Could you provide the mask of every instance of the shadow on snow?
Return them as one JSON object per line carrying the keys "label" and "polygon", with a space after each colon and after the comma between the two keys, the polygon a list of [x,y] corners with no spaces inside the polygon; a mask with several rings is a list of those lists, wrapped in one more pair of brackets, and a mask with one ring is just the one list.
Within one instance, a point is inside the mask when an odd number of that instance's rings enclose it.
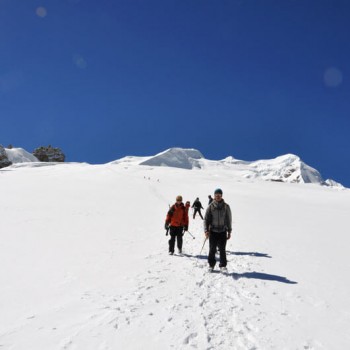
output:
{"label": "shadow on snow", "polygon": [[[253,271],[255,272],[235,273],[229,273],[228,276],[230,276],[236,280],[243,278],[254,279],[258,279],[268,281],[272,281],[289,284],[297,284],[298,282],[290,280],[288,278],[281,276],[264,273]],[[273,258],[269,254],[254,252],[237,252],[227,251],[227,255],[247,256],[260,257],[269,258]],[[183,254],[183,256],[200,259],[201,260],[207,260],[208,256],[206,255],[198,255],[194,256],[189,254]],[[219,271],[213,270],[214,273]]]}
{"label": "shadow on snow", "polygon": [[[226,251],[227,256],[228,255],[247,256],[259,257],[272,258],[269,254],[254,252],[238,252]],[[206,255],[197,255],[183,254],[184,256],[189,257],[194,257],[198,259],[205,260],[209,257]]]}
{"label": "shadow on snow", "polygon": [[255,272],[246,272],[244,273],[232,273],[228,275],[232,276],[236,280],[241,278],[256,279],[264,280],[273,281],[290,284],[296,284],[299,282],[292,281],[288,279],[285,277],[263,273]]}
{"label": "shadow on snow", "polygon": [[269,254],[254,252],[240,252],[226,251],[227,255],[247,256],[259,257],[272,258]]}

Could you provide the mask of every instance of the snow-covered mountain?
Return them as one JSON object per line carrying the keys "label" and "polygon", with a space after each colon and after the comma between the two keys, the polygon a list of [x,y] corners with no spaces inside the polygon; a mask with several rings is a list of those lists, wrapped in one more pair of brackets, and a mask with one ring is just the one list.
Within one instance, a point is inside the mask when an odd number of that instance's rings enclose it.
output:
{"label": "snow-covered mountain", "polygon": [[230,156],[222,160],[211,160],[205,159],[201,152],[194,149],[171,148],[154,156],[148,157],[126,157],[111,163],[118,164],[116,163],[137,164],[142,165],[172,167],[186,169],[204,169],[210,171],[215,171],[226,170],[231,171],[232,176],[239,176],[248,179],[260,179],[270,181],[293,183],[315,183],[338,188],[343,188],[343,186],[333,180],[324,180],[318,171],[305,163],[297,156],[292,154],[283,155],[273,159],[253,161],[249,162],[236,159]]}
{"label": "snow-covered mountain", "polygon": [[[218,171],[229,171],[232,177],[270,181],[292,183],[315,183],[339,189],[345,188],[340,184],[333,180],[329,179],[325,181],[317,170],[303,162],[298,156],[291,154],[280,156],[274,159],[251,161],[238,160],[231,156],[221,160],[211,160],[205,159],[201,152],[195,149],[174,148],[170,148],[154,156],[141,157],[137,156],[127,156],[109,163],[110,164],[122,164],[125,166],[136,165],[149,166],[170,167],[191,170],[197,170],[202,169],[214,173]],[[37,158],[28,152],[21,148],[14,148],[12,149],[5,149],[9,160],[14,164],[29,162],[39,162]]]}
{"label": "snow-covered mountain", "polygon": [[39,162],[39,160],[33,155],[22,148],[14,148],[8,149],[10,148],[5,148],[6,153],[9,160],[14,164],[18,163],[33,162]]}
{"label": "snow-covered mountain", "polygon": [[[1,215],[0,246],[0,349],[27,350],[62,349],[107,350],[170,349],[261,350],[342,350],[350,348],[350,283],[348,249],[350,238],[349,232],[350,190],[335,191],[331,188],[312,184],[306,186],[244,178],[246,164],[231,158],[220,162],[200,159],[204,168],[189,171],[173,167],[139,166],[147,158],[126,157],[123,161],[101,165],[58,163],[51,167],[48,163],[25,163],[0,170],[0,211]],[[185,232],[183,255],[168,256],[168,238],[163,227],[166,214],[178,193],[191,202],[198,196],[206,208],[206,198],[219,186],[223,189],[225,201],[230,204],[233,216],[233,236],[227,243],[228,275],[219,274],[217,266],[214,273],[207,275],[208,242],[204,243],[202,219],[190,217],[189,230],[195,239]],[[233,164],[242,167],[240,171],[232,171]],[[261,172],[261,164],[255,164],[257,173]]]}
{"label": "snow-covered mountain", "polygon": [[147,160],[140,163],[140,165],[160,166],[177,167],[175,168],[192,169],[198,166],[200,169],[200,160],[204,159],[203,155],[197,150],[193,149],[171,148],[167,150],[158,154],[153,157],[151,157]]}
{"label": "snow-covered mountain", "polygon": [[[240,163],[239,167],[245,167],[247,172],[244,177],[251,178],[259,178],[272,181],[296,183],[323,183],[324,181],[318,171],[304,163],[298,156],[291,154],[280,156],[274,159],[266,160],[261,160],[250,162]],[[225,159],[224,163],[236,164],[236,160],[229,160]]]}

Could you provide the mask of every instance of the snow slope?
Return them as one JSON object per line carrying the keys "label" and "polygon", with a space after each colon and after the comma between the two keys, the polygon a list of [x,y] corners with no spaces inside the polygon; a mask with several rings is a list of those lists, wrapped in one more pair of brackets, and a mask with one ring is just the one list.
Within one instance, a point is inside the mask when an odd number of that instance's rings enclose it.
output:
{"label": "snow slope", "polygon": [[[69,164],[35,167],[26,166],[5,168],[0,171],[0,203],[1,223],[0,256],[0,349],[22,350],[73,349],[95,350],[124,349],[346,349],[350,347],[350,326],[349,227],[350,190],[337,191],[323,186],[258,181],[233,175],[230,168],[216,167],[194,170],[164,167],[142,166],[130,161],[103,165]],[[205,207],[207,195],[220,186],[234,214],[233,235],[227,246],[229,275],[206,274],[207,243],[200,255],[203,242],[202,221],[198,218],[190,220],[189,230],[195,237],[184,235],[184,256],[167,256],[167,239],[163,227],[167,208],[179,193],[192,202],[198,195]]]}
{"label": "snow slope", "polygon": [[140,163],[141,165],[160,166],[164,166],[180,168],[187,169],[192,169],[195,167],[200,167],[198,159],[204,159],[203,155],[197,150],[193,149],[172,148],[160,153],[153,157],[151,157],[147,160]]}
{"label": "snow slope", "polygon": [[39,160],[33,155],[22,148],[16,148],[8,149],[10,148],[5,148],[5,150],[9,160],[13,163],[35,162],[39,162]]}

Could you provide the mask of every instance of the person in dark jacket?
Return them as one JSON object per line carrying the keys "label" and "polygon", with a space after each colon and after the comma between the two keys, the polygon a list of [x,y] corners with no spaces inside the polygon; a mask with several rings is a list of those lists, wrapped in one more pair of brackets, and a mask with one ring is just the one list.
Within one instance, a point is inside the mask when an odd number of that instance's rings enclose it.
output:
{"label": "person in dark jacket", "polygon": [[188,215],[188,211],[191,203],[187,202],[185,206],[182,201],[182,196],[176,196],[176,203],[170,207],[166,217],[165,224],[165,229],[168,233],[169,228],[170,230],[169,251],[170,256],[174,254],[175,242],[176,238],[178,251],[180,254],[182,253],[183,237],[184,232],[188,230],[189,220]]}
{"label": "person in dark jacket", "polygon": [[200,202],[198,197],[197,197],[192,206],[193,209],[194,207],[193,218],[194,220],[197,213],[197,211],[202,219],[203,221],[203,215],[202,217],[201,209],[205,209],[202,206],[201,202]]}
{"label": "person in dark jacket", "polygon": [[223,193],[221,189],[216,189],[214,193],[214,200],[208,207],[205,214],[204,225],[205,237],[209,239],[209,256],[208,254],[209,271],[212,272],[216,263],[215,255],[217,247],[218,247],[220,254],[220,262],[219,266],[222,272],[227,271],[226,264],[227,266],[226,249],[227,240],[231,238],[232,226],[232,216],[230,206],[223,200],[222,195]]}
{"label": "person in dark jacket", "polygon": [[213,199],[211,195],[208,195],[208,205],[210,205],[212,203]]}

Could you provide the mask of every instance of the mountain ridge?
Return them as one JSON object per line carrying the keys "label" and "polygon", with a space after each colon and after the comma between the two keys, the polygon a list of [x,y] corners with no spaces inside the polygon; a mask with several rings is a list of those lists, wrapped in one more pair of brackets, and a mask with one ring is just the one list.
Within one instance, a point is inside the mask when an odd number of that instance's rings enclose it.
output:
{"label": "mountain ridge", "polygon": [[[343,185],[331,179],[324,180],[319,171],[305,163],[300,157],[294,154],[290,153],[271,159],[264,159],[252,161],[247,161],[236,159],[232,155],[220,160],[214,160],[206,159],[199,150],[192,148],[173,147],[165,150],[153,156],[126,156],[108,163],[109,164],[128,166],[149,166],[177,168],[187,170],[205,170],[213,172],[220,169],[231,171],[233,175],[244,178],[249,180],[260,179],[267,181],[290,183],[300,183],[307,184],[312,183],[339,189],[345,188]],[[6,153],[13,164],[28,162],[38,162],[38,159],[20,147],[15,149],[5,149]]]}
{"label": "mountain ridge", "polygon": [[230,170],[240,172],[243,177],[249,179],[260,178],[267,181],[285,182],[292,183],[316,183],[321,185],[339,188],[345,188],[339,183],[330,179],[324,180],[319,171],[302,161],[300,157],[291,153],[279,156],[273,159],[267,159],[251,161],[238,160],[231,155],[221,160],[209,160],[205,158],[201,152],[195,149],[186,149],[175,147],[166,150],[154,156],[140,162],[139,165],[162,166],[181,168],[190,170],[195,169],[207,169],[220,166],[221,165]]}

